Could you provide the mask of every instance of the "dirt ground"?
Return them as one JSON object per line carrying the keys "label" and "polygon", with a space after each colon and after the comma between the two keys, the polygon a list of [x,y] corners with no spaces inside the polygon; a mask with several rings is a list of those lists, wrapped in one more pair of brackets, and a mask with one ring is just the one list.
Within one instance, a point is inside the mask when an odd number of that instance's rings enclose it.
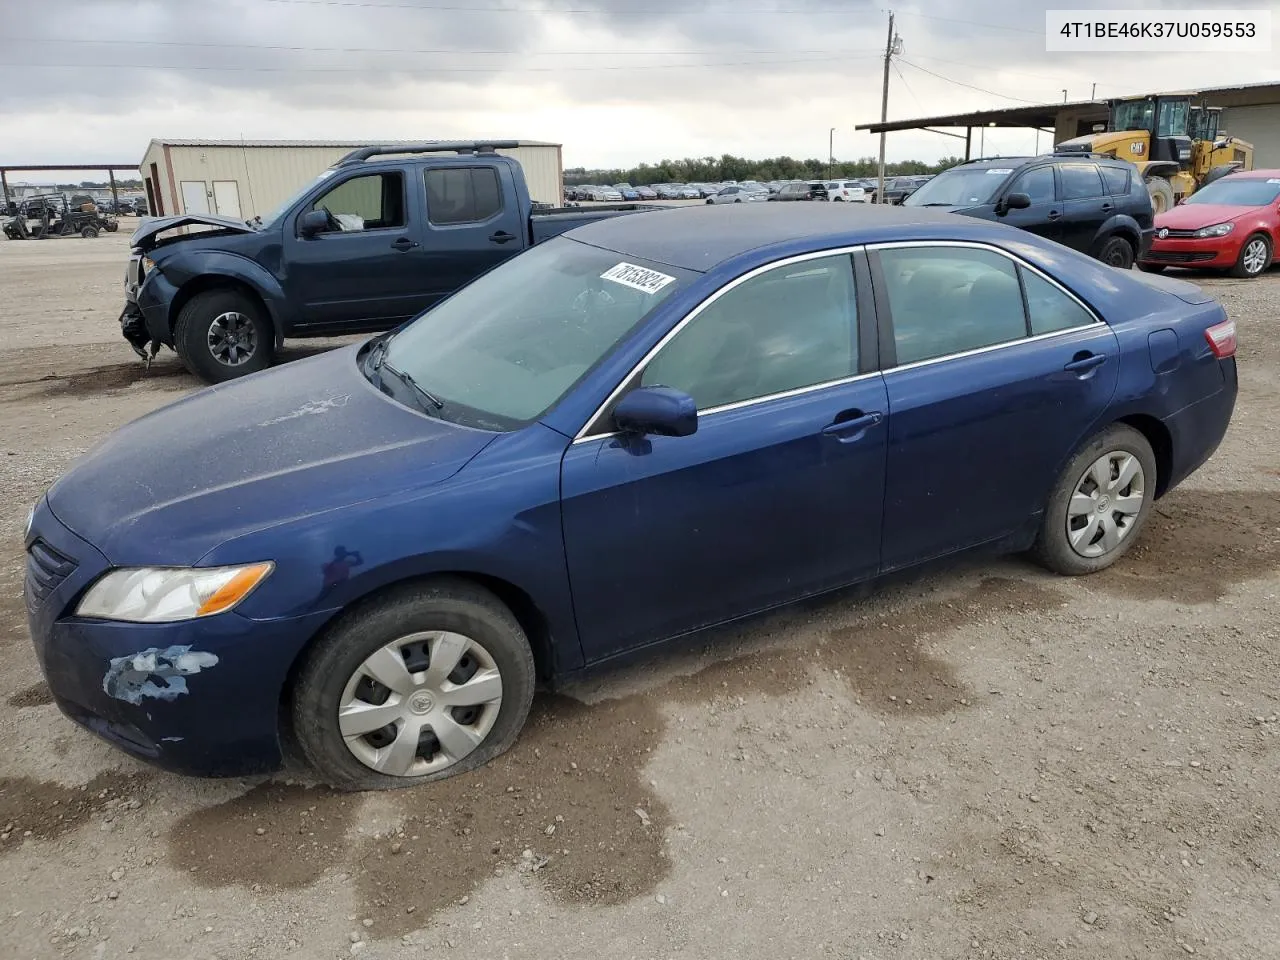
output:
{"label": "dirt ground", "polygon": [[196,388],[169,352],[146,374],[117,331],[127,236],[0,244],[0,482],[0,904],[0,954],[16,958],[484,958],[1041,958],[1280,958],[1280,436],[1280,269],[1254,283],[1200,277],[1240,321],[1241,396],[1230,435],[1212,461],[1160,505],[1138,548],[1114,570],[1088,579],[1056,579],[1017,559],[974,560],[879,588],[870,598],[838,595],[703,638],[681,654],[643,663],[537,701],[529,729],[510,754],[478,773],[427,788],[382,795],[339,795],[308,786],[299,770],[255,781],[202,781],[163,774],[133,761],[62,718],[43,687],[22,616],[20,524],[28,507],[71,461],[107,431]]}

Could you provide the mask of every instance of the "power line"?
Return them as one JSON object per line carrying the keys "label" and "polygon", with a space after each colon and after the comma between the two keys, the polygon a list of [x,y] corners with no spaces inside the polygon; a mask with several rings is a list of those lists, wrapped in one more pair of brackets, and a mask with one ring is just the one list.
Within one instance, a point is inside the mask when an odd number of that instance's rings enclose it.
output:
{"label": "power line", "polygon": [[982,65],[917,54],[913,54],[913,58],[939,63],[962,66],[979,70],[992,70],[1047,81],[1056,84],[1062,81],[1062,77],[1053,77],[1016,70],[1009,69],[1001,65]]}
{"label": "power line", "polygon": [[[259,0],[264,3],[307,6],[396,9],[430,12],[530,14],[608,15],[619,11],[606,6],[589,8],[544,6],[485,6],[449,4],[426,4],[399,2],[392,0]],[[682,8],[671,12],[706,13],[801,14],[819,12],[849,12],[846,5],[791,7],[730,7],[691,11],[684,8],[688,6],[680,0],[668,0]],[[644,7],[652,6],[653,0],[644,0]],[[643,7],[635,7],[639,12]]]}
{"label": "power line", "polygon": [[[845,62],[852,59],[871,59],[874,55],[860,58],[840,57],[775,60],[756,60],[693,64],[637,64],[622,66],[576,67],[508,67],[502,66],[416,69],[409,67],[384,67],[388,72],[425,75],[444,74],[501,73],[549,73],[648,70],[667,70],[769,65]],[[162,70],[179,72],[192,71],[214,71],[237,72],[369,74],[369,67],[306,67],[290,66],[274,67],[246,66],[95,63],[77,62],[71,63],[23,62],[0,62],[0,67],[20,67],[24,69],[65,69],[69,68]]]}
{"label": "power line", "polygon": [[1042,101],[1010,96],[960,81],[929,70],[899,56],[900,61],[924,73],[955,85],[981,92],[985,94],[1019,102],[1039,105]]}
{"label": "power line", "polygon": [[913,100],[921,111],[925,109],[913,91],[895,62],[890,61],[894,71]]}
{"label": "power line", "polygon": [[946,23],[957,24],[985,29],[999,30],[1038,36],[1043,36],[1043,31],[1031,30],[1005,25],[976,22],[968,20],[943,17],[908,11],[898,14],[902,16],[907,16]]}
{"label": "power line", "polygon": [[[779,48],[695,50],[562,50],[558,51],[505,49],[413,48],[374,47],[331,47],[281,44],[256,44],[204,41],[173,41],[159,40],[63,38],[59,37],[9,37],[11,41],[91,45],[126,45],[168,47],[191,47],[221,49],[247,49],[298,52],[410,53],[417,54],[499,55],[528,57],[537,56],[592,56],[713,55],[778,54],[849,54],[846,50],[834,48],[816,49],[783,49]],[[878,52],[866,52],[868,56],[878,56]]]}

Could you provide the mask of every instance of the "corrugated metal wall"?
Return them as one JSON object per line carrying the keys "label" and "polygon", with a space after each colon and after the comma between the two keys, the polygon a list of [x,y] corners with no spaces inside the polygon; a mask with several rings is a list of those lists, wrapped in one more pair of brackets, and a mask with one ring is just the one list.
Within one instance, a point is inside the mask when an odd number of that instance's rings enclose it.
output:
{"label": "corrugated metal wall", "polygon": [[1222,127],[1229,134],[1253,144],[1255,149],[1254,164],[1256,168],[1280,168],[1280,104],[1251,106],[1233,106],[1224,110]]}
{"label": "corrugated metal wall", "polygon": [[[208,212],[216,212],[214,181],[234,181],[237,185],[240,217],[266,216],[353,148],[317,146],[170,146],[167,152],[172,164],[172,172],[167,166],[164,144],[153,143],[140,168],[144,177],[150,175],[150,163],[157,163],[165,215],[187,212],[183,202],[182,181],[202,182],[205,186]],[[562,201],[562,173],[559,147],[537,145],[499,151],[518,160],[523,167],[533,200],[557,204]]]}

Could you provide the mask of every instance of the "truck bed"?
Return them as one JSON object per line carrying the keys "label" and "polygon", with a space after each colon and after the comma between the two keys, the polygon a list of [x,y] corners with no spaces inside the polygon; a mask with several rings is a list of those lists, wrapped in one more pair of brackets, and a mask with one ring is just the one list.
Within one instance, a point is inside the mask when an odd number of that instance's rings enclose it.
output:
{"label": "truck bed", "polygon": [[559,207],[535,208],[530,214],[530,239],[532,243],[538,243],[574,228],[597,220],[618,215],[666,209],[660,205],[639,203],[593,205],[589,207]]}

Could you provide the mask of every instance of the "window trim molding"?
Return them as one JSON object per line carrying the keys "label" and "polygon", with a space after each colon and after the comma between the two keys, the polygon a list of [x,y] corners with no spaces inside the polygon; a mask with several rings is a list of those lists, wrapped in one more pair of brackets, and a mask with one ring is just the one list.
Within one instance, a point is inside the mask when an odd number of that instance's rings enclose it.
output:
{"label": "window trim molding", "polygon": [[[866,249],[866,244],[854,244],[782,258],[752,269],[719,288],[696,305],[659,340],[627,373],[596,409],[575,436],[572,443],[576,444],[617,435],[619,431],[609,430],[590,432],[619,396],[647,366],[655,356],[691,322],[720,298],[744,283],[766,272],[798,263],[838,256],[850,257],[850,270],[855,282],[855,304],[857,304],[856,265],[852,260],[855,254]],[[778,393],[722,405],[699,412],[699,417],[730,409],[736,409],[753,404],[795,395],[825,387],[878,375],[880,371],[876,370]],[[861,347],[858,329],[850,332]],[[857,322],[860,328],[863,319],[859,316]]]}

